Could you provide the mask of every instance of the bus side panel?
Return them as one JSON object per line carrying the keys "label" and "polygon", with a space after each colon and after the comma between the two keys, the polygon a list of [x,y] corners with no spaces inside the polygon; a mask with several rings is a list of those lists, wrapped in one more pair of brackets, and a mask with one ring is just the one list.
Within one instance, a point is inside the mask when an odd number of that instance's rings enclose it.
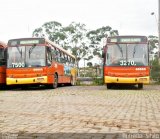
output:
{"label": "bus side panel", "polygon": [[0,66],[0,84],[5,84],[6,82],[6,66]]}
{"label": "bus side panel", "polygon": [[51,66],[49,67],[48,68],[47,73],[48,79],[48,83],[51,84],[54,82],[54,75],[55,73],[58,74],[58,83],[63,83],[64,81],[64,68],[63,64],[60,64],[56,62],[53,62]]}
{"label": "bus side panel", "polygon": [[77,72],[76,68],[70,65],[66,64],[64,67],[64,71],[65,75],[64,79],[64,83],[67,83],[76,82],[76,74],[77,76],[76,72]]}
{"label": "bus side panel", "polygon": [[47,68],[47,75],[48,81],[47,82],[48,84],[52,84],[54,80],[54,74],[55,70],[53,66],[51,66]]}
{"label": "bus side panel", "polygon": [[[61,63],[58,64],[57,62],[57,68],[55,69],[58,74],[59,79],[58,77],[59,81],[59,83],[65,83],[65,81],[64,76],[65,78],[64,69],[64,65]],[[55,66],[56,66],[56,65],[55,64]]]}

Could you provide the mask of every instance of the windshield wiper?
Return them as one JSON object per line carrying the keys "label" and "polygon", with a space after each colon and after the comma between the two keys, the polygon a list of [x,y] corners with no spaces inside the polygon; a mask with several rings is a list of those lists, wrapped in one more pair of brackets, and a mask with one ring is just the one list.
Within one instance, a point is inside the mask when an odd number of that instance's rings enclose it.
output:
{"label": "windshield wiper", "polygon": [[33,49],[37,46],[36,45],[32,46],[29,50],[29,59],[30,57],[30,56],[33,51]]}
{"label": "windshield wiper", "polygon": [[21,51],[19,47],[16,47],[21,56],[22,59],[22,48]]}
{"label": "windshield wiper", "polygon": [[137,43],[134,47],[133,54],[133,59],[136,52],[136,49]]}
{"label": "windshield wiper", "polygon": [[123,58],[123,53],[122,46],[121,48],[119,44],[117,44],[118,48],[120,51],[122,55]]}

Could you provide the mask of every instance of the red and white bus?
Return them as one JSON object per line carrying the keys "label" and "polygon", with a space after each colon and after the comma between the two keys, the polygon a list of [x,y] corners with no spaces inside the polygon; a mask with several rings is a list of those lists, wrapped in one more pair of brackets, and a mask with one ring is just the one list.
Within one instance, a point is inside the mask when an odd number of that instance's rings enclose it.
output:
{"label": "red and white bus", "polygon": [[57,88],[58,84],[63,84],[67,83],[73,85],[77,84],[76,83],[77,75],[76,62],[76,58],[61,47],[50,41],[44,38],[22,38],[18,39],[13,39],[8,41],[7,58],[7,64],[6,77],[7,75],[6,81],[7,85],[44,85],[48,86],[52,88]]}
{"label": "red and white bus", "polygon": [[4,42],[1,42],[0,40],[0,88],[6,84],[6,55],[5,57],[6,51],[5,53],[7,46]]}
{"label": "red and white bus", "polygon": [[143,88],[143,84],[149,84],[150,78],[149,54],[149,48],[148,41],[146,36],[117,36],[113,37],[108,37],[107,40],[104,50],[103,57],[104,55],[104,82],[107,86],[108,90],[117,84],[138,84],[138,88],[141,89]]}

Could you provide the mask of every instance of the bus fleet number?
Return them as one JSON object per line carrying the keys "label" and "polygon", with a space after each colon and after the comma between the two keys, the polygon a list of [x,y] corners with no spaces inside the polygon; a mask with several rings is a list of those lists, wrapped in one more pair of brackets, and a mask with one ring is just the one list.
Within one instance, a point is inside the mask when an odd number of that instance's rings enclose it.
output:
{"label": "bus fleet number", "polygon": [[21,67],[25,67],[25,65],[22,61],[22,63],[20,62],[18,63],[12,63],[12,67],[14,68],[15,67],[16,68]]}
{"label": "bus fleet number", "polygon": [[135,66],[136,65],[134,61],[130,60],[132,61],[121,60],[120,63],[121,66]]}

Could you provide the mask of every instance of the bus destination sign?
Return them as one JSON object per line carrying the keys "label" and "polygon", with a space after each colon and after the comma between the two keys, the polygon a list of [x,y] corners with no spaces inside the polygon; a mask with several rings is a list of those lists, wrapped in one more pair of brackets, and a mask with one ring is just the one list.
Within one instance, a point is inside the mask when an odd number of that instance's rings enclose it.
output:
{"label": "bus destination sign", "polygon": [[20,44],[39,44],[39,40],[22,40],[21,39]]}
{"label": "bus destination sign", "polygon": [[22,45],[26,45],[39,44],[44,44],[45,43],[45,39],[43,38],[37,38],[35,39],[15,39],[11,40],[8,42],[8,46],[13,46]]}
{"label": "bus destination sign", "polygon": [[120,38],[120,42],[141,42],[141,38]]}
{"label": "bus destination sign", "polygon": [[113,38],[115,37],[111,38],[113,37],[107,39],[108,44],[109,43],[136,43],[147,42],[147,39],[143,37],[119,37]]}

